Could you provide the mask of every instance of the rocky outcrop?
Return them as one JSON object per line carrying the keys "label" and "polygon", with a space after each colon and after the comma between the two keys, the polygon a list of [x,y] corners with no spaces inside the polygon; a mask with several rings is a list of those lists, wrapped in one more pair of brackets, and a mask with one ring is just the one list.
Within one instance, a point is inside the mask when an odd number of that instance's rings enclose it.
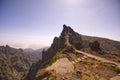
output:
{"label": "rocky outcrop", "polygon": [[65,47],[65,44],[68,45],[75,47],[77,49],[81,49],[82,47],[82,40],[80,35],[71,28],[69,26],[63,25],[63,30],[60,36],[61,37],[55,37],[53,41],[53,43],[50,48],[45,52],[47,53],[44,53],[42,57],[43,59],[41,60],[45,61],[52,58],[56,53],[59,49],[61,49]]}
{"label": "rocky outcrop", "polygon": [[7,46],[0,46],[0,51],[6,54],[10,53],[12,49],[10,46],[6,45]]}
{"label": "rocky outcrop", "polygon": [[74,31],[71,27],[64,25],[63,26],[63,30],[60,37],[61,37],[61,38],[66,36],[67,34],[69,37],[69,43],[77,49],[81,49],[82,47],[82,40],[81,35]]}
{"label": "rocky outcrop", "polygon": [[[56,73],[57,75],[57,73],[63,75],[67,73],[74,72],[74,65],[67,59],[69,58],[60,58],[62,59],[58,59],[54,64],[47,68],[48,72],[50,70],[54,70]],[[63,62],[64,62],[64,63],[63,64]]]}
{"label": "rocky outcrop", "polygon": [[101,51],[100,47],[100,43],[97,41],[93,41],[95,42],[90,43],[90,48],[94,51]]}

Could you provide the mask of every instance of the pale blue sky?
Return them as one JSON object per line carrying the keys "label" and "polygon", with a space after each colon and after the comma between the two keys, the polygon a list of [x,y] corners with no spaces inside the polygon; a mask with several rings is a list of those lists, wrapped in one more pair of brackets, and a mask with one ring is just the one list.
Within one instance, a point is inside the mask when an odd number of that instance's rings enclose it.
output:
{"label": "pale blue sky", "polygon": [[0,45],[3,45],[8,44],[14,47],[20,48],[19,47],[25,48],[29,47],[34,49],[46,46],[50,46],[54,37],[55,36],[59,36],[62,30],[62,25],[65,24],[72,27],[75,31],[81,34],[87,35],[94,36],[109,38],[111,39],[120,41],[120,0],[0,0]]}

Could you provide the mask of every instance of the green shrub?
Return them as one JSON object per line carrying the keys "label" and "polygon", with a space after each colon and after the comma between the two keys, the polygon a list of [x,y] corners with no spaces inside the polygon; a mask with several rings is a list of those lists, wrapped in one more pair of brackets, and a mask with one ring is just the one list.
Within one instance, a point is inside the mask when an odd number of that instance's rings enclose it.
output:
{"label": "green shrub", "polygon": [[56,56],[57,55],[53,56],[49,63],[45,66],[47,67],[51,66],[57,59]]}
{"label": "green shrub", "polygon": [[48,79],[51,80],[56,80],[56,76],[52,76]]}
{"label": "green shrub", "polygon": [[115,67],[115,71],[118,73],[120,73],[120,67]]}

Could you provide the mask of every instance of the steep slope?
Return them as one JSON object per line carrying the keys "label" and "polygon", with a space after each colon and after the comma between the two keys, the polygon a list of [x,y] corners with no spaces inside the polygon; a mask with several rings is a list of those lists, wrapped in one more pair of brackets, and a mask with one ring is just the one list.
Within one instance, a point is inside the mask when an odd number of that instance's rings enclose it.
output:
{"label": "steep slope", "polygon": [[[114,57],[119,59],[119,43],[120,45],[119,41],[117,45],[114,45],[115,46],[117,46],[115,50],[114,51],[116,51],[116,53],[111,53],[112,51],[111,49],[109,49],[109,46],[105,48],[105,43],[102,43],[102,41],[110,42],[109,44],[110,45],[113,47],[110,43],[114,42],[115,41],[99,38],[95,39],[91,37],[81,35],[76,32],[71,28],[69,26],[63,25],[63,30],[60,36],[59,37],[55,37],[51,46],[48,50],[43,52],[42,59],[42,61],[40,61],[32,66],[29,72],[26,76],[25,80],[109,80],[113,77],[118,74],[120,69],[118,68],[116,64],[112,63],[108,63],[110,62],[109,60],[105,60],[109,62],[104,62],[104,60],[103,58],[96,59],[96,57],[87,56],[84,54],[80,53],[79,49],[80,50],[85,52],[89,52],[86,54],[92,54],[103,57],[107,57],[107,56],[115,54]],[[108,52],[109,51],[109,54]],[[117,52],[117,55],[116,54]]]}
{"label": "steep slope", "polygon": [[[61,37],[55,37],[53,41],[53,43],[50,48],[45,52],[47,53],[44,53],[42,59],[43,57],[43,61],[45,61],[52,58],[56,53],[57,51],[63,48],[67,45],[69,45],[69,43],[73,45],[72,46],[76,48],[77,49],[81,49],[82,47],[82,41],[81,36],[77,33],[71,28],[69,26],[63,25],[63,30],[60,36]],[[69,41],[66,39],[69,38]]]}
{"label": "steep slope", "polygon": [[16,49],[11,47],[7,45],[5,46],[0,46],[0,80],[20,80],[28,71],[31,66],[33,61],[32,60],[30,57],[31,56],[26,55],[22,49]]}

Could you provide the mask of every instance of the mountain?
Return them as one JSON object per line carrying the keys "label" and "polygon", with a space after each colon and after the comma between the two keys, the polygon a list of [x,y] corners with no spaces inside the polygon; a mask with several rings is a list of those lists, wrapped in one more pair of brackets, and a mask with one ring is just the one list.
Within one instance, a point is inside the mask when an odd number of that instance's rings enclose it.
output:
{"label": "mountain", "polygon": [[35,51],[31,48],[25,48],[24,51],[29,53],[33,53]]}
{"label": "mountain", "polygon": [[49,47],[46,47],[42,48],[34,50],[30,48],[23,49],[25,50],[23,51],[29,54],[27,55],[30,55],[33,59],[34,57],[34,61],[36,58],[36,61],[40,59],[42,59],[42,52],[43,50],[47,50],[48,48]]}
{"label": "mountain", "polygon": [[7,45],[5,46],[0,46],[0,80],[21,80],[24,75],[26,75],[26,74],[29,70],[32,65],[33,62],[36,62],[32,59],[31,58],[31,57],[25,53],[22,49],[16,49],[11,47]]}
{"label": "mountain", "polygon": [[60,36],[59,37],[55,37],[52,44],[51,43],[51,47],[46,50],[42,52],[42,60],[38,61],[37,63],[33,64],[28,73],[25,77],[24,80],[107,80],[114,79],[114,77],[118,77],[120,78],[118,74],[120,73],[120,42],[98,37],[93,37],[82,35],[74,31],[71,27],[64,25],[63,24],[63,29]]}

